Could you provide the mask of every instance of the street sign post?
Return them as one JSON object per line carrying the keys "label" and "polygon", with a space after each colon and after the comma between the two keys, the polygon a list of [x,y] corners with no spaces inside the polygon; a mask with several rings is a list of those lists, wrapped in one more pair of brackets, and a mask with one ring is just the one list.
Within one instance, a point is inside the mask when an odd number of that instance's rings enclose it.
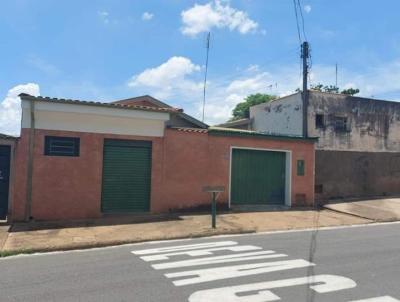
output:
{"label": "street sign post", "polygon": [[216,201],[218,193],[224,192],[225,190],[224,186],[206,186],[204,187],[203,188],[203,192],[207,192],[211,193],[212,199],[211,205],[212,221],[212,228],[216,229]]}

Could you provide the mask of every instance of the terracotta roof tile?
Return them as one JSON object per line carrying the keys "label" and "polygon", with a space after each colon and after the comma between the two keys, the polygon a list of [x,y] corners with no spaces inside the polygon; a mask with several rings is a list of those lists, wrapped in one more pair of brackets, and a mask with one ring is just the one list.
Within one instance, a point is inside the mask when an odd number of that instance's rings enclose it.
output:
{"label": "terracotta roof tile", "polygon": [[17,137],[6,134],[0,133],[0,139],[5,139],[16,140],[17,138]]}
{"label": "terracotta roof tile", "polygon": [[135,110],[152,111],[159,112],[181,112],[181,109],[173,108],[161,108],[139,105],[128,105],[116,103],[107,103],[101,102],[87,101],[67,99],[62,99],[46,97],[39,96],[37,97],[28,94],[22,93],[18,96],[23,99],[37,101],[41,101],[59,103],[85,105],[114,108],[126,109]]}
{"label": "terracotta roof tile", "polygon": [[180,127],[172,127],[170,128],[181,132],[198,133],[207,133],[208,131],[208,129],[196,128]]}

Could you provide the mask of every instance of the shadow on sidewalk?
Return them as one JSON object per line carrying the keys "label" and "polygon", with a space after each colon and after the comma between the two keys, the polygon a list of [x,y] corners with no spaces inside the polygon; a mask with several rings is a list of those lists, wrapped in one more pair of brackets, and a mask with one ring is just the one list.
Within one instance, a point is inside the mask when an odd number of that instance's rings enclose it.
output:
{"label": "shadow on sidewalk", "polygon": [[8,232],[22,232],[53,229],[72,228],[119,225],[149,223],[171,221],[177,221],[182,220],[179,214],[174,213],[172,214],[134,214],[128,215],[124,214],[118,215],[105,215],[104,217],[95,219],[70,220],[48,221],[17,222],[12,224]]}
{"label": "shadow on sidewalk", "polygon": [[[93,219],[71,220],[46,221],[17,222],[12,224],[8,232],[24,232],[42,230],[55,230],[65,228],[75,228],[88,227],[103,226],[124,225],[174,221],[182,221],[184,216],[204,216],[211,215],[211,210],[209,205],[203,205],[197,207],[178,210],[163,214],[140,213],[136,214],[106,214],[101,218]],[[253,213],[257,216],[257,212],[273,212],[310,211],[319,210],[319,207],[296,207],[290,208],[283,206],[233,206],[230,210],[226,205],[217,203],[217,215],[230,214]]]}

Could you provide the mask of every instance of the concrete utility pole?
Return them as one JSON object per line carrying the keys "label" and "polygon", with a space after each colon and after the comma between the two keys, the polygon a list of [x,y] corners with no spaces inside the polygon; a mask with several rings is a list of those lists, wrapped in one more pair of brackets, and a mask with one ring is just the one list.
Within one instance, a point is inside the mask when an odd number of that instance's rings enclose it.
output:
{"label": "concrete utility pole", "polygon": [[303,137],[308,137],[308,60],[310,56],[309,55],[309,45],[307,41],[306,41],[302,43],[301,50],[301,57],[303,61],[303,89],[302,93],[303,103]]}

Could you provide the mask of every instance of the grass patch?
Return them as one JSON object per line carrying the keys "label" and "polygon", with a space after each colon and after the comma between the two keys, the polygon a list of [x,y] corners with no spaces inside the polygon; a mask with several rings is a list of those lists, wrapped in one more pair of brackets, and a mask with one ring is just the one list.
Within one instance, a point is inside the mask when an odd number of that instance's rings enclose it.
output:
{"label": "grass patch", "polygon": [[32,254],[36,252],[33,250],[25,249],[23,250],[16,250],[4,251],[0,251],[0,258],[8,257],[17,255],[22,254]]}

